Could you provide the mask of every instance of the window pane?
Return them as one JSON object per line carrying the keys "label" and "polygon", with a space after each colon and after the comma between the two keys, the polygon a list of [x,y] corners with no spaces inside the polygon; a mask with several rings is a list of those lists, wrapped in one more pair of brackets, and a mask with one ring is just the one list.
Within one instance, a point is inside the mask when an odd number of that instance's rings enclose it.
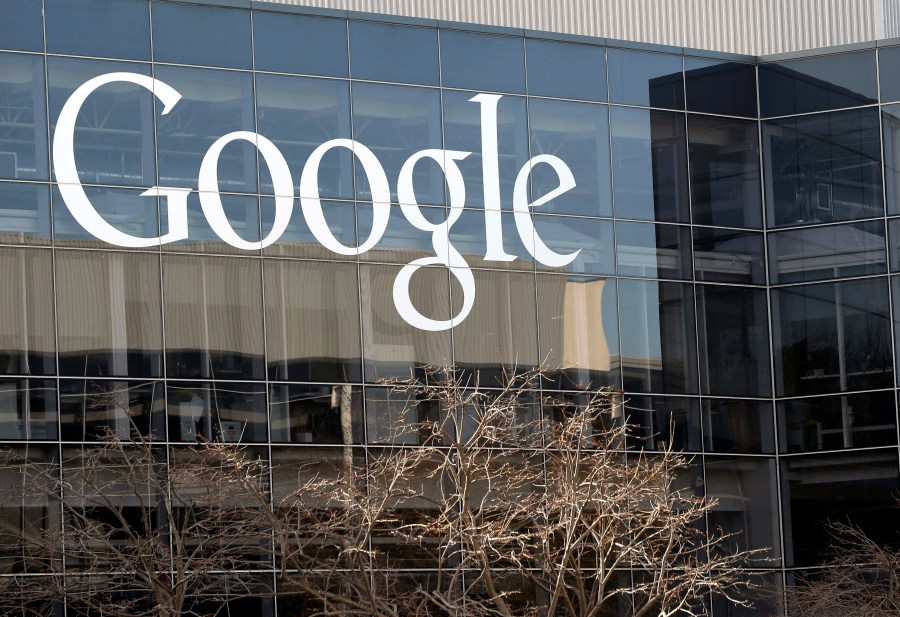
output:
{"label": "window pane", "polygon": [[766,278],[763,233],[741,232],[731,230],[693,227],[694,245],[694,260],[695,276],[697,280],[708,281],[753,284],[765,284]]}
{"label": "window pane", "polygon": [[900,105],[881,106],[882,114],[882,124],[884,148],[884,168],[888,214],[900,214],[900,173]]}
{"label": "window pane", "polygon": [[626,392],[695,393],[698,387],[694,308],[692,284],[630,280],[619,280],[620,331],[628,334],[621,339],[624,386]]}
{"label": "window pane", "polygon": [[772,402],[764,402],[724,399],[703,399],[704,450],[708,452],[727,453],[762,453],[771,454],[775,453]]}
{"label": "window pane", "polygon": [[877,109],[862,109],[772,121],[763,123],[763,144],[766,163],[766,186],[769,226],[777,226],[845,220],[883,216],[880,145]]}
{"label": "window pane", "polygon": [[616,250],[618,275],[656,278],[692,279],[691,239],[690,228],[686,226],[661,225],[616,221]]}
{"label": "window pane", "polygon": [[[130,189],[95,187],[88,186],[83,189],[90,202],[103,219],[113,227],[132,236],[150,238],[159,236],[158,209],[158,199],[154,197],[142,197],[142,189]],[[98,239],[75,220],[60,193],[59,186],[54,184],[52,193],[54,238],[57,247],[88,248],[110,248],[110,244]],[[143,250],[158,251],[157,247],[149,247]]]}
{"label": "window pane", "polygon": [[267,441],[266,387],[261,384],[223,383],[208,382],[204,383],[169,382],[167,386],[168,435],[170,441],[194,442],[204,439],[232,443],[251,443]]}
{"label": "window pane", "polygon": [[629,446],[638,449],[663,451],[671,447],[675,450],[699,452],[701,448],[701,441],[699,400],[694,398],[670,397],[626,396],[625,411],[628,422],[634,425],[633,437]]}
{"label": "window pane", "polygon": [[154,61],[250,69],[252,65],[251,54],[251,28],[250,11],[216,7],[164,2],[156,0],[153,4],[153,39]]}
{"label": "window pane", "polygon": [[271,12],[258,9],[253,12],[255,66],[256,70],[340,77],[348,77],[347,24],[345,20],[313,16]]}
{"label": "window pane", "polygon": [[447,417],[439,406],[439,402],[434,400],[416,400],[414,394],[395,391],[389,388],[373,387],[366,387],[365,394],[367,439],[369,444],[440,445],[434,443],[434,434],[430,425],[437,424]]}
{"label": "window pane", "polygon": [[607,101],[606,74],[606,56],[604,47],[600,46],[536,39],[526,39],[527,75],[528,93],[532,95],[598,101]]}
{"label": "window pane", "polygon": [[[225,242],[209,225],[209,221],[204,213],[198,192],[191,192],[187,199],[187,212],[189,235],[186,239],[164,244],[161,249],[166,252],[197,252],[246,255],[259,253],[235,247]],[[256,196],[221,194],[219,198],[228,224],[241,239],[251,242],[261,240],[259,215],[260,199]],[[169,229],[167,214],[164,203],[161,215],[161,224],[163,229]]]}
{"label": "window pane", "polygon": [[159,257],[149,254],[108,252],[57,251],[56,259],[60,373],[65,375],[128,376],[162,376],[162,332],[160,304]]}
{"label": "window pane", "polygon": [[451,30],[442,30],[440,34],[440,44],[442,75],[442,85],[447,87],[499,92],[525,93],[525,83],[524,47],[522,38]]}
{"label": "window pane", "polygon": [[541,270],[587,274],[615,274],[615,263],[613,241],[613,221],[570,217],[544,216],[532,216],[536,235],[554,252],[565,255],[578,252],[577,257],[566,266],[558,267],[549,267],[536,261],[537,268]]}
{"label": "window pane", "polygon": [[[46,126],[46,102],[43,58],[39,56],[0,53],[0,113],[5,119],[0,128],[0,178],[23,179],[48,179],[48,144]],[[0,10],[6,10],[5,6],[0,3]],[[0,34],[0,41],[6,40]],[[6,15],[0,22],[5,23]]]}
{"label": "window pane", "polygon": [[674,109],[684,109],[684,89],[682,69],[682,57],[677,55],[610,48],[607,55],[608,61],[610,102]]}
{"label": "window pane", "polygon": [[610,123],[614,186],[614,206],[617,217],[676,222],[689,222],[689,207],[684,119],[683,114],[629,108],[611,107],[610,112]]}
{"label": "window pane", "polygon": [[264,260],[264,276],[266,288],[266,322],[270,379],[298,381],[361,381],[358,285],[356,264]]}
{"label": "window pane", "polygon": [[213,376],[222,379],[264,379],[262,298],[260,261],[256,259],[163,255],[166,336],[166,363],[168,376],[192,378]]}
{"label": "window pane", "polygon": [[692,208],[692,219],[695,224],[729,227],[746,227],[758,229],[762,227],[762,213],[758,135],[757,122],[719,119],[700,116],[688,115],[689,158]]}
{"label": "window pane", "polygon": [[48,185],[27,183],[0,182],[0,244],[22,244],[45,245],[50,243],[50,194]]}
{"label": "window pane", "polygon": [[53,277],[51,252],[47,250],[0,248],[0,286],[4,291],[0,296],[0,374],[43,375],[56,374],[56,345],[53,292]]}
{"label": "window pane", "polygon": [[577,385],[596,387],[611,386],[619,389],[621,380],[617,311],[616,283],[614,279],[550,275],[537,275],[537,298],[540,347],[540,358],[549,369],[557,369],[550,373],[551,388],[570,389]]}
{"label": "window pane", "polygon": [[269,391],[269,399],[271,422],[271,439],[273,443],[357,444],[363,443],[363,425],[362,388],[348,385],[303,385],[271,384]]}
{"label": "window pane", "polygon": [[[295,202],[287,229],[277,242],[263,249],[263,254],[268,256],[357,261],[355,255],[342,255],[325,248],[313,234],[306,222],[301,207]],[[328,228],[337,241],[348,247],[357,246],[356,219],[356,205],[352,202],[321,200],[322,208]],[[273,198],[261,198],[261,204],[264,234],[268,233],[267,224],[274,220],[275,207]]]}
{"label": "window pane", "polygon": [[62,428],[62,441],[91,441],[109,436],[125,440],[151,435],[157,439],[164,439],[165,433],[164,422],[165,404],[163,382],[147,382],[96,380],[91,381],[73,380],[60,380],[60,412]]}
{"label": "window pane", "polygon": [[13,50],[36,51],[44,51],[44,42],[42,12],[43,7],[41,3],[35,2],[22,2],[22,0],[0,0],[0,14],[4,15],[0,23],[0,48]]}
{"label": "window pane", "polygon": [[[533,271],[535,262],[524,246],[516,226],[513,213],[504,211],[500,215],[500,238],[494,236],[488,237],[487,216],[497,215],[488,211],[471,209],[467,207],[450,228],[450,244],[461,253],[468,263],[476,267],[490,267],[496,269],[525,270]],[[509,261],[498,261],[485,259],[488,249],[488,240],[492,246],[502,245],[502,251],[517,258]]]}
{"label": "window pane", "polygon": [[[31,379],[0,379],[0,440],[55,440],[57,436],[57,423],[56,382],[51,380]],[[3,364],[8,362],[0,351],[0,374],[6,373]],[[4,487],[10,486],[4,482]]]}
{"label": "window pane", "polygon": [[870,221],[862,223],[816,227],[779,232],[768,235],[770,283],[783,283],[812,281],[822,279],[885,273],[887,269],[883,221]]}
{"label": "window pane", "polygon": [[895,393],[891,391],[789,400],[777,403],[781,452],[799,452],[880,446],[897,444]]}
{"label": "window pane", "polygon": [[702,388],[703,394],[742,396],[771,396],[771,380],[767,299],[765,291],[761,289],[703,285],[697,285],[699,318]]}
{"label": "window pane", "polygon": [[765,117],[795,114],[865,105],[877,102],[877,88],[875,54],[874,50],[864,51],[764,64],[759,65],[759,82],[761,115]]}
{"label": "window pane", "polygon": [[440,73],[438,57],[438,38],[437,29],[350,20],[349,24],[351,59],[351,74],[354,79],[434,85],[438,85],[440,81]]}
{"label": "window pane", "polygon": [[[381,239],[375,247],[359,256],[361,261],[368,261],[406,264],[415,259],[438,256],[445,260],[448,258],[446,248],[442,247],[439,256],[434,247],[433,233],[414,226],[408,220],[399,207],[393,206],[390,210],[387,226]],[[364,243],[371,233],[374,213],[373,204],[369,202],[358,202],[356,206],[358,235]],[[447,219],[448,208],[422,206],[418,210],[425,218],[443,229],[447,226],[441,223]],[[480,211],[470,211],[475,214]]]}
{"label": "window pane", "polygon": [[149,4],[147,0],[45,0],[47,48],[48,53],[140,60],[150,60],[150,23]]}
{"label": "window pane", "polygon": [[689,111],[735,116],[756,117],[757,113],[756,70],[754,65],[692,57],[685,57],[685,80],[687,107]]}

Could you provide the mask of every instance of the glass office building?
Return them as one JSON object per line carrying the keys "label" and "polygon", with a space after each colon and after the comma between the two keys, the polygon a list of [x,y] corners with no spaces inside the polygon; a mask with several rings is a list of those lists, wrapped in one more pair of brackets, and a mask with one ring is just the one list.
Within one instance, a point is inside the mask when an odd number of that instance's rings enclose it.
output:
{"label": "glass office building", "polygon": [[[564,366],[547,390],[565,390],[580,382],[623,389],[632,419],[645,428],[652,448],[674,445],[697,456],[695,488],[720,500],[710,523],[736,532],[746,548],[770,547],[770,560],[758,563],[760,583],[779,586],[828,557],[827,519],[849,519],[878,539],[897,539],[899,478],[895,321],[900,321],[900,40],[770,59],[569,36],[244,2],[186,3],[158,0],[0,2],[0,443],[55,461],[95,439],[101,426],[128,436],[131,417],[162,434],[172,453],[199,436],[250,443],[275,464],[340,457],[343,442],[375,450],[394,407],[382,378],[412,376],[424,365],[453,364],[488,383],[508,367]],[[98,393],[126,391],[127,405],[92,406]],[[715,602],[715,615],[767,614],[765,605],[750,611]],[[272,491],[284,491],[297,479],[274,475]],[[341,427],[339,413],[352,414],[352,432]]]}

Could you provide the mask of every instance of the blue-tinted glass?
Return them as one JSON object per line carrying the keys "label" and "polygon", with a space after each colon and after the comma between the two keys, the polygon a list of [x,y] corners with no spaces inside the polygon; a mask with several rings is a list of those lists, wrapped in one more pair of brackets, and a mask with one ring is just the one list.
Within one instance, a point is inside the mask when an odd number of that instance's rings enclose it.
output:
{"label": "blue-tinted glass", "polygon": [[769,274],[771,284],[810,281],[833,278],[878,274],[887,272],[884,221],[869,221],[860,223],[811,227],[773,233],[768,236],[769,248]]}
{"label": "blue-tinted glass", "polygon": [[248,69],[252,67],[251,48],[251,26],[250,11],[246,10],[155,1],[153,5],[152,19],[153,29],[153,56],[155,61]]}
{"label": "blue-tinted glass", "polygon": [[[183,97],[166,116],[158,116],[157,127],[159,182],[162,186],[197,188],[201,161],[213,142],[232,131],[255,131],[253,103],[253,81],[250,73],[158,66],[156,70],[156,77],[177,90]],[[225,146],[218,161],[218,178],[220,191],[243,192],[257,192],[257,151],[255,145],[243,140],[236,140]],[[157,110],[162,105],[157,101]]]}
{"label": "blue-tinted glass", "polygon": [[[442,148],[440,91],[436,89],[359,83],[352,88],[354,139],[373,151],[387,174],[392,201],[397,202],[397,181],[402,166],[410,156],[421,150]],[[417,204],[444,205],[444,176],[436,162],[427,158],[418,162],[414,169],[413,182]],[[367,174],[360,163],[355,164],[357,199],[368,200],[373,198]]]}
{"label": "blue-tinted glass", "polygon": [[523,38],[449,30],[442,30],[440,34],[440,45],[442,76],[442,85],[451,88],[464,88],[485,91],[520,93],[525,93],[525,71]]}
{"label": "blue-tinted glass", "polygon": [[[607,110],[606,105],[599,105],[535,99],[529,99],[528,108],[532,155],[548,154],[560,158],[572,171],[576,183],[576,187],[537,208],[537,212],[593,216],[611,216],[612,212],[610,179],[609,138]],[[559,175],[548,164],[537,164],[532,168],[531,177],[532,201],[560,187]]]}
{"label": "blue-tinted glass", "polygon": [[703,399],[704,415],[704,448],[706,452],[729,453],[774,453],[774,429],[772,403],[729,399]]}
{"label": "blue-tinted glass", "polygon": [[49,244],[51,239],[50,230],[50,201],[49,186],[42,184],[6,182],[0,182],[0,244]]}
{"label": "blue-tinted glass", "polygon": [[900,100],[900,47],[885,47],[878,49],[880,89],[880,101],[887,102]]}
{"label": "blue-tinted glass", "polygon": [[45,0],[47,51],[51,53],[140,60],[149,60],[151,55],[150,46],[150,16],[148,0]]}
{"label": "blue-tinted glass", "polygon": [[610,48],[607,55],[608,59],[610,102],[674,109],[684,109],[684,89],[682,67],[682,57],[677,55]]}
{"label": "blue-tinted glass", "polygon": [[527,75],[528,94],[541,96],[599,101],[607,101],[605,48],[599,46],[535,39],[526,39]]}
{"label": "blue-tinted glass", "polygon": [[692,219],[695,224],[735,227],[762,228],[762,221],[758,125],[753,121],[729,120],[693,115],[688,115],[689,160],[692,204]]}
{"label": "blue-tinted glass", "polygon": [[[156,184],[155,156],[153,135],[154,113],[154,95],[148,90],[133,83],[109,83],[98,88],[88,97],[81,109],[76,123],[74,139],[75,160],[80,180],[84,183],[150,187]],[[74,91],[90,79],[110,72],[128,72],[150,75],[150,65],[52,57],[47,59],[52,137],[60,111]]]}
{"label": "blue-tinted glass", "polygon": [[538,269],[581,274],[615,274],[615,264],[612,220],[604,220],[543,215],[532,216],[536,236],[553,252],[565,255],[578,254],[568,265],[557,268],[549,267],[537,262]]}
{"label": "blue-tinted glass", "polygon": [[887,210],[889,214],[900,214],[900,105],[881,106],[882,114],[883,142],[884,146],[884,166],[885,170],[884,177],[887,200]]}
{"label": "blue-tinted glass", "polygon": [[877,102],[877,87],[875,54],[874,50],[863,51],[759,65],[760,112],[763,117],[778,116],[858,106]]}
{"label": "blue-tinted glass", "polygon": [[685,57],[685,74],[686,106],[688,111],[738,116],[757,117],[756,69],[754,65],[690,57]]}
{"label": "blue-tinted glass", "polygon": [[693,227],[694,246],[694,260],[695,276],[698,281],[726,282],[763,285],[766,281],[763,233],[733,231],[735,230]]}
{"label": "blue-tinted glass", "polygon": [[616,225],[616,249],[618,274],[625,276],[635,276],[653,278],[691,279],[693,272],[692,265],[690,228],[685,226],[661,225],[618,221]]}
{"label": "blue-tinted glass", "polygon": [[687,222],[689,218],[689,207],[684,119],[683,114],[632,108],[610,107],[610,124],[614,187],[614,208],[617,217],[674,222]]}
{"label": "blue-tinted glass", "polygon": [[[445,249],[437,254],[432,243],[432,232],[421,230],[409,223],[399,207],[391,206],[387,227],[381,239],[375,247],[360,256],[360,260],[388,263],[408,263],[418,258],[439,256],[444,260],[449,259]],[[358,202],[357,207],[357,228],[361,243],[368,239],[372,230],[373,206],[370,202]],[[446,219],[447,212],[445,208],[423,206],[419,210],[425,218],[438,224]]]}
{"label": "blue-tinted glass", "polygon": [[878,109],[868,108],[763,122],[764,160],[768,161],[765,183],[769,227],[846,220],[883,216],[883,203]]}
{"label": "blue-tinted glass", "polygon": [[486,260],[488,245],[486,211],[465,208],[450,229],[450,244],[462,254],[470,266],[499,269],[532,270],[534,266],[533,258],[523,245],[516,226],[513,213],[503,212],[500,216],[500,231],[502,238],[490,237],[491,244],[500,245],[506,253],[517,258],[509,261]]}
{"label": "blue-tinted glass", "polygon": [[[295,202],[290,221],[286,230],[275,243],[263,249],[263,255],[271,256],[340,260],[357,260],[354,255],[344,255],[333,252],[322,245],[309,228],[299,203]],[[321,200],[322,208],[325,220],[331,233],[338,242],[348,247],[357,246],[355,206],[353,202]],[[261,202],[261,212],[263,235],[266,236],[271,228],[275,210],[274,197],[262,197]]]}
{"label": "blue-tinted glass", "polygon": [[[211,228],[202,208],[198,192],[192,192],[188,197],[188,225],[189,235],[187,239],[163,245],[162,250],[173,252],[193,252],[246,255],[260,252],[236,248],[227,243]],[[225,216],[230,226],[241,239],[250,242],[260,241],[259,198],[255,196],[224,194],[220,194],[220,199]],[[164,203],[160,218],[163,229],[168,229],[168,217]]]}
{"label": "blue-tinted glass", "polygon": [[437,30],[432,28],[416,27],[357,21],[351,20],[349,24],[351,64],[351,76],[356,79],[435,85],[440,83]]}
{"label": "blue-tinted glass", "polygon": [[[158,236],[158,199],[154,197],[141,197],[141,189],[131,189],[96,187],[84,187],[84,191],[92,205],[107,223],[118,230],[133,236],[149,238]],[[96,238],[93,234],[87,231],[74,219],[60,194],[58,186],[54,185],[53,195],[54,238],[57,246],[84,248],[113,248],[109,244]],[[158,250],[152,247],[142,250]]]}
{"label": "blue-tinted glass", "polygon": [[17,0],[0,0],[0,13],[3,17],[0,21],[0,48],[12,50],[37,51],[44,51],[44,44],[41,2]]}
{"label": "blue-tinted glass", "polygon": [[348,76],[347,25],[346,20],[254,10],[253,17],[255,65],[256,70],[340,77]]}
{"label": "blue-tinted glass", "polygon": [[0,113],[5,120],[0,126],[0,178],[25,179],[48,179],[48,157],[46,123],[46,103],[43,59],[39,56],[0,53]]}

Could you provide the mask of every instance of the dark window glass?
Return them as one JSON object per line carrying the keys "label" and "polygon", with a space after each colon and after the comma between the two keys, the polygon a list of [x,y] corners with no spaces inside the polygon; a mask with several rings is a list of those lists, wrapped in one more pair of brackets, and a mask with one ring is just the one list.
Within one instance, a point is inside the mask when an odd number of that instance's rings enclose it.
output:
{"label": "dark window glass", "polygon": [[270,379],[298,381],[361,381],[358,286],[356,265],[352,264],[327,262],[311,262],[266,260],[264,264],[267,346]]}
{"label": "dark window glass", "polygon": [[168,382],[167,387],[168,436],[170,441],[194,442],[205,439],[229,443],[257,443],[267,441],[266,387],[261,384],[225,383],[208,382],[204,383]]}
{"label": "dark window glass", "polygon": [[850,224],[812,227],[773,233],[768,236],[769,248],[769,274],[771,283],[786,283],[883,273],[887,271],[883,220]]}
{"label": "dark window glass", "polygon": [[[233,131],[255,131],[253,96],[253,80],[250,73],[160,66],[156,68],[156,77],[177,90],[183,97],[168,114],[157,118],[157,136],[160,185],[191,188],[196,189],[201,161],[212,144],[221,137]],[[225,147],[217,162],[219,190],[229,192],[257,192],[257,152],[254,145],[244,140],[235,140]]]}
{"label": "dark window glass", "polygon": [[658,278],[691,279],[693,274],[691,250],[691,235],[690,228],[686,226],[664,225],[617,221],[616,226],[616,247],[617,269],[619,275]]}
{"label": "dark window glass", "polygon": [[440,84],[440,70],[438,56],[438,38],[437,29],[380,23],[364,22],[351,20],[349,24],[351,69],[351,75],[355,79],[434,85]]}
{"label": "dark window glass", "polygon": [[[256,104],[258,119],[258,132],[276,145],[289,165],[296,193],[300,195],[299,186],[302,169],[313,150],[323,143],[338,138],[352,138],[349,87],[348,81],[256,74]],[[346,148],[334,148],[324,155],[320,164],[317,184],[320,198],[353,198],[353,154]],[[260,160],[260,181],[262,193],[273,193],[269,167]]]}
{"label": "dark window glass", "polygon": [[258,259],[165,255],[163,259],[163,269],[166,333],[166,364],[168,376],[190,378],[215,377],[221,379],[264,379],[262,296],[261,267]]}
{"label": "dark window glass", "polygon": [[[399,207],[393,206],[390,210],[387,226],[381,239],[376,246],[359,256],[361,261],[367,261],[405,264],[420,258],[437,256],[446,261],[448,257],[446,249],[441,250],[439,254],[435,251],[432,232],[422,230],[412,225]],[[363,243],[371,234],[374,212],[373,204],[369,202],[360,202],[356,204],[358,236]],[[442,228],[447,226],[442,224],[447,219],[448,209],[441,207],[420,206],[419,211],[423,217]],[[477,216],[481,211],[464,211],[467,215],[471,212]]]}
{"label": "dark window glass", "polygon": [[[573,189],[538,207],[537,212],[594,216],[612,216],[610,177],[609,142],[607,110],[606,106],[547,100],[529,99],[528,109],[531,155],[547,154],[560,158],[572,171],[576,184]],[[532,166],[531,177],[532,202],[561,186],[559,176],[548,164],[539,164]]]}
{"label": "dark window glass", "polygon": [[[81,108],[75,127],[74,144],[75,160],[82,183],[127,186],[152,186],[156,184],[155,153],[153,136],[154,114],[154,95],[148,90],[132,83],[110,83],[96,89]],[[130,72],[150,76],[150,65],[142,64],[52,57],[47,59],[51,124],[51,136],[55,132],[57,119],[64,105],[76,89],[92,78],[111,72]],[[192,181],[196,187],[196,173]]]}
{"label": "dark window glass", "polygon": [[537,237],[554,252],[565,255],[570,255],[577,252],[577,256],[568,265],[560,267],[550,267],[536,261],[537,269],[580,274],[615,274],[615,263],[612,221],[593,219],[536,215],[532,217]]}
{"label": "dark window glass", "polygon": [[50,243],[50,194],[48,185],[27,183],[0,182],[0,244],[24,244],[45,245]]}
{"label": "dark window glass", "polygon": [[150,60],[150,25],[149,2],[145,0],[45,0],[47,51],[51,53],[139,60]]}
{"label": "dark window glass", "polygon": [[757,117],[756,69],[754,65],[701,58],[685,57],[685,74],[686,104],[688,111],[736,116]]}
{"label": "dark window glass", "polygon": [[155,1],[152,13],[154,61],[249,69],[252,65],[251,52],[251,26],[250,11],[235,9]]}
{"label": "dark window glass", "polygon": [[763,233],[743,232],[733,230],[693,227],[694,266],[696,280],[753,284],[765,284],[766,280]]}
{"label": "dark window glass", "polygon": [[[295,202],[287,229],[277,242],[263,249],[263,254],[267,256],[290,257],[318,259],[347,260],[356,261],[356,255],[341,255],[326,248],[312,235],[300,206]],[[348,247],[357,246],[356,219],[356,205],[352,202],[321,200],[322,208],[328,228],[337,241]],[[261,205],[264,234],[268,233],[267,224],[274,220],[274,198],[261,198]]]}
{"label": "dark window glass", "polygon": [[[83,190],[93,206],[106,222],[118,230],[133,236],[150,238],[159,236],[158,201],[156,197],[141,197],[142,190],[85,186]],[[53,185],[52,195],[54,236],[56,246],[79,248],[111,248],[109,244],[97,238],[85,229],[74,219],[60,193],[58,185]],[[157,247],[150,247],[144,250],[158,251]]]}
{"label": "dark window glass", "polygon": [[363,420],[362,389],[345,384],[337,385],[304,385],[272,384],[269,390],[269,400],[271,423],[271,439],[273,443],[357,444],[363,443]]}
{"label": "dark window glass", "polygon": [[633,437],[630,444],[632,448],[650,450],[665,450],[669,448],[676,450],[697,452],[701,450],[701,440],[699,399],[693,398],[670,397],[626,396],[625,412],[628,422],[633,425]]}
{"label": "dark window glass", "polygon": [[704,449],[708,452],[727,453],[761,453],[772,454],[775,450],[774,428],[772,406],[771,402],[765,402],[725,399],[703,399],[703,408]]}
{"label": "dark window glass", "polygon": [[777,403],[781,452],[799,452],[893,445],[897,444],[895,394],[892,390],[869,393],[788,400]]}
{"label": "dark window glass", "polygon": [[[187,211],[189,235],[186,239],[164,244],[162,250],[168,252],[197,252],[241,255],[258,254],[258,251],[250,251],[235,247],[223,241],[219,235],[211,228],[201,206],[199,194],[193,191],[187,198]],[[220,199],[224,213],[230,227],[240,238],[249,242],[254,242],[260,240],[259,203],[260,199],[256,196],[221,194]],[[162,207],[160,220],[163,230],[168,229],[168,212],[165,208],[165,203],[161,203]]]}
{"label": "dark window glass", "polygon": [[464,88],[485,91],[520,93],[525,93],[525,76],[524,47],[522,38],[451,30],[442,30],[440,34],[440,44],[442,75],[442,85],[451,88]]}
{"label": "dark window glass", "polygon": [[43,5],[39,2],[24,2],[20,0],[0,0],[0,14],[4,15],[0,23],[0,48],[12,50],[37,51],[44,51],[43,20],[42,21]]}
{"label": "dark window glass", "polygon": [[[361,264],[359,269],[361,297],[364,368],[365,381],[371,381],[390,377],[409,378],[424,366],[449,366],[452,362],[451,340],[450,331],[427,331],[412,327],[399,315],[393,300],[393,286],[401,266]],[[411,279],[409,293],[413,305],[420,314],[432,320],[445,321],[450,319],[449,271],[445,268],[421,267]],[[482,300],[476,292],[475,307]],[[471,313],[463,324],[474,318]]]}
{"label": "dark window glass", "polygon": [[[488,239],[487,217],[497,214],[481,210],[465,208],[450,228],[450,243],[472,266],[514,270],[534,270],[534,260],[525,248],[517,229],[513,213],[507,212],[500,213],[500,237],[492,236]],[[500,246],[504,252],[517,258],[509,261],[499,261],[485,259],[488,249],[488,241],[494,246]]]}
{"label": "dark window glass", "polygon": [[619,280],[620,331],[627,334],[620,342],[623,368],[624,388],[627,392],[682,393],[696,393],[698,388],[694,306],[692,285],[681,283],[632,280]]}
{"label": "dark window glass", "polygon": [[700,335],[701,373],[701,385],[703,394],[742,396],[771,396],[771,379],[767,298],[763,289],[699,285],[697,291]]}
{"label": "dark window glass", "polygon": [[45,375],[56,373],[55,351],[56,345],[53,291],[53,276],[51,254],[50,250],[0,248],[0,289],[5,290],[0,296],[0,374]]}
{"label": "dark window glass", "polygon": [[[0,440],[53,440],[57,438],[57,418],[56,385],[55,381],[36,379],[0,379]],[[0,351],[0,374],[5,373],[3,369],[4,357]],[[8,489],[9,483],[4,483],[4,487]]]}
{"label": "dark window glass", "polygon": [[[420,150],[442,148],[442,143],[440,90],[435,89],[360,83],[354,85],[352,90],[354,138],[373,151],[387,174],[391,191],[391,200],[397,202],[397,180],[402,166],[409,157]],[[434,161],[422,160],[414,167],[413,184],[417,203],[444,205],[444,176],[439,167]],[[356,193],[358,199],[373,200],[367,175],[361,165],[356,164]],[[470,103],[477,110],[477,105]]]}
{"label": "dark window glass", "polygon": [[151,435],[158,439],[165,439],[165,408],[164,387],[161,382],[145,382],[98,380],[89,381],[75,380],[60,380],[60,414],[62,430],[61,437],[63,441],[90,441],[110,436],[125,440]]}
{"label": "dark window glass", "polygon": [[[17,54],[0,53],[0,114],[5,120],[0,126],[0,178],[23,179],[48,179],[48,150],[44,66],[43,57]],[[6,9],[0,4],[0,11]],[[0,41],[6,40],[0,34]],[[6,15],[0,22],[5,23]]]}
{"label": "dark window glass", "polygon": [[114,252],[58,251],[56,255],[57,301],[60,374],[76,376],[162,376],[162,335],[159,269],[159,257],[149,254]]}
{"label": "dark window glass", "polygon": [[692,219],[695,224],[729,227],[746,227],[758,229],[762,227],[762,213],[758,135],[758,124],[753,121],[727,120],[700,116],[688,115],[688,125],[689,161],[692,205]]}
{"label": "dark window glass", "polygon": [[779,226],[883,216],[880,143],[878,112],[874,109],[861,109],[773,121],[763,123],[763,145],[766,164],[766,190],[769,226]]}
{"label": "dark window glass", "polygon": [[606,58],[605,49],[600,46],[536,39],[525,39],[527,63],[527,80],[528,94],[541,96],[599,101],[607,101],[606,72]]}
{"label": "dark window glass", "polygon": [[875,54],[874,50],[861,51],[759,65],[760,108],[762,117],[787,115],[858,106],[877,102],[877,87]]}
{"label": "dark window glass", "polygon": [[345,20],[321,17],[254,10],[253,17],[255,65],[256,70],[340,77],[348,77],[347,24]]}
{"label": "dark window glass", "polygon": [[439,406],[439,402],[434,400],[416,400],[414,394],[395,391],[389,388],[373,387],[366,387],[365,394],[367,440],[371,444],[438,445],[434,440],[432,425],[440,422],[446,418]]}
{"label": "dark window glass", "polygon": [[778,397],[888,387],[893,384],[893,371],[890,348],[889,300],[886,281],[882,278],[779,289],[772,292],[772,305],[776,385]]}
{"label": "dark window glass", "polygon": [[[363,469],[366,464],[366,451],[362,448],[332,447],[317,447],[275,446],[271,448],[272,454],[272,496],[275,504],[295,503],[298,488],[311,480],[336,482],[347,475],[351,469]],[[298,604],[300,609],[307,609],[312,605],[302,596],[293,596],[299,600]],[[279,609],[283,611],[284,605],[279,600]]]}
{"label": "dark window glass", "polygon": [[620,359],[617,314],[616,280],[596,277],[585,277],[550,275],[537,275],[537,298],[540,351],[539,356],[546,366],[552,369],[549,376],[554,388],[570,389],[575,386],[596,387],[611,386],[618,389],[620,385]]}
{"label": "dark window glass", "polygon": [[880,101],[887,102],[900,100],[900,47],[882,47],[878,49],[879,67],[880,93]]}
{"label": "dark window glass", "polygon": [[614,206],[617,217],[672,222],[689,222],[689,206],[684,115],[668,112],[616,107],[610,108],[610,124],[614,187]]}
{"label": "dark window glass", "polygon": [[827,531],[827,522],[839,521],[857,526],[871,539],[880,545],[894,542],[897,517],[900,513],[895,496],[899,490],[897,448],[891,448],[886,450],[781,458],[782,511],[786,566],[808,566],[822,563],[834,557],[832,536]]}
{"label": "dark window glass", "polygon": [[894,272],[900,271],[900,219],[888,219],[888,232],[889,262],[891,271]]}
{"label": "dark window glass", "polygon": [[674,109],[684,109],[684,88],[682,68],[682,57],[677,55],[611,48],[608,51],[608,63],[610,102]]}
{"label": "dark window glass", "polygon": [[[711,598],[711,606],[713,610],[713,615],[729,617],[756,617],[760,615],[775,615],[784,605],[782,600],[784,587],[781,570],[772,572],[747,572],[737,575],[738,580],[746,580],[750,585],[736,590],[736,597],[730,597],[720,594],[713,594]],[[780,537],[776,541],[780,545]]]}
{"label": "dark window glass", "polygon": [[889,214],[900,214],[900,173],[900,105],[881,106],[882,114],[882,119],[884,150],[885,184],[887,200],[887,209]]}

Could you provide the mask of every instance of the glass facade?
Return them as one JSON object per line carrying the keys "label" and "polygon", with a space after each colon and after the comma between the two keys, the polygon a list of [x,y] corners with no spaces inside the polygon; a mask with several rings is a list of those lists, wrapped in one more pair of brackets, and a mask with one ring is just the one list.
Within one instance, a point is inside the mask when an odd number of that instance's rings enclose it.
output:
{"label": "glass facade", "polygon": [[[288,465],[342,457],[341,445],[354,444],[357,459],[378,456],[385,429],[403,407],[379,380],[420,374],[423,365],[453,365],[491,387],[512,367],[565,366],[549,375],[547,391],[573,391],[577,383],[621,389],[651,448],[677,447],[695,455],[704,490],[720,502],[707,523],[737,532],[740,547],[769,549],[768,560],[752,564],[767,585],[826,558],[824,522],[847,518],[878,537],[897,527],[892,497],[900,487],[897,403],[900,349],[900,46],[784,61],[710,58],[631,44],[499,31],[255,4],[250,8],[149,0],[45,0],[41,2],[5,3],[0,29],[0,422],[0,445],[12,449],[34,441],[33,455],[58,460],[96,440],[99,430],[153,432],[173,458],[183,445],[201,438],[251,443],[263,459]],[[114,73],[133,77],[95,86],[72,117],[74,175],[55,149],[65,138],[67,108],[86,84]],[[99,218],[134,246],[104,241],[87,228],[76,204],[81,193]],[[292,475],[274,476],[273,491],[287,492]],[[717,599],[714,615],[739,614]],[[171,105],[163,99],[166,85],[179,95]]]}

